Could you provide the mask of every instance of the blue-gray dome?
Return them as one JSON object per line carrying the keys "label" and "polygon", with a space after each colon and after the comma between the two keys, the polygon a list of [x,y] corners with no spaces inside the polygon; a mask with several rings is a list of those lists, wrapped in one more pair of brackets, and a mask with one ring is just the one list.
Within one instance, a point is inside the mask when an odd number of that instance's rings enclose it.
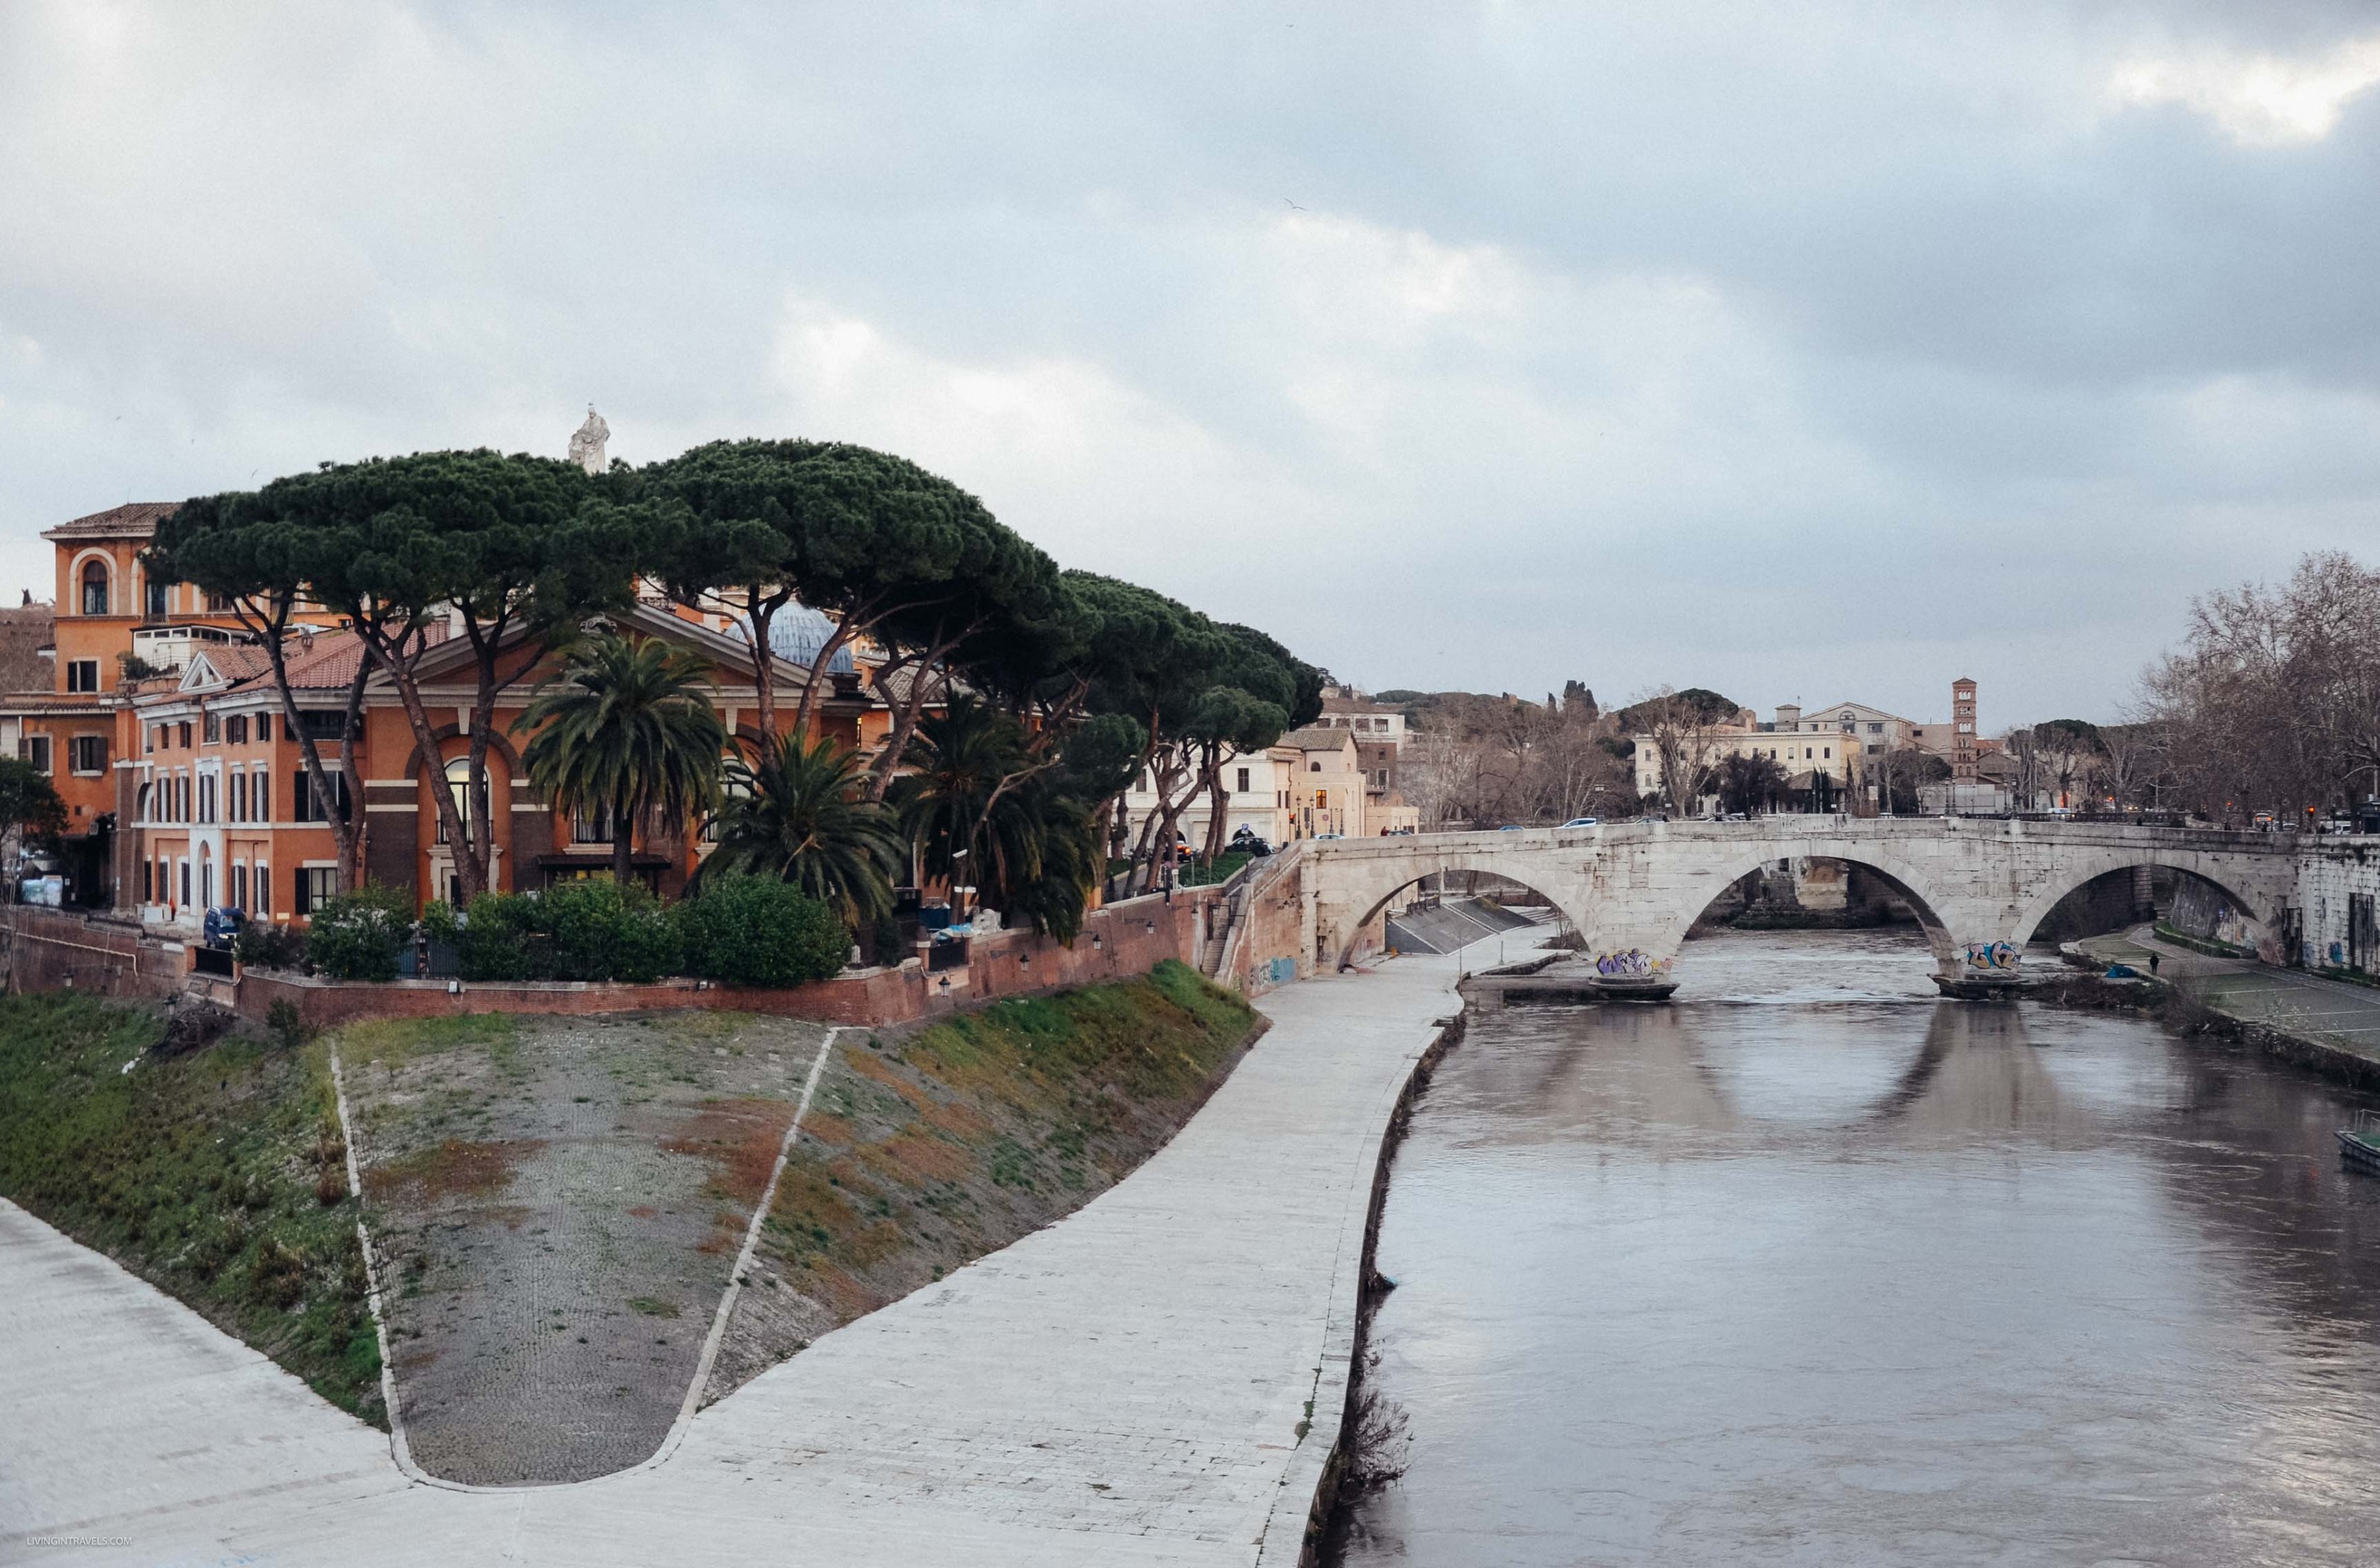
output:
{"label": "blue-gray dome", "polygon": [[[770,638],[772,650],[778,656],[807,667],[811,664],[832,634],[835,624],[822,612],[799,604],[789,604],[772,619]],[[839,649],[828,667],[831,673],[856,674],[856,666],[850,645]]]}

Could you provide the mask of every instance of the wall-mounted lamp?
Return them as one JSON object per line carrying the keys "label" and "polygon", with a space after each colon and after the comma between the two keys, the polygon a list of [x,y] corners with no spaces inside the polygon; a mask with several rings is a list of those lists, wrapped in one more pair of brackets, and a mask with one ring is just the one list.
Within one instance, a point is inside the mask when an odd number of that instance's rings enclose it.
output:
{"label": "wall-mounted lamp", "polygon": [[1090,940],[1095,950],[1100,949],[1103,945],[1102,936],[1095,932]]}

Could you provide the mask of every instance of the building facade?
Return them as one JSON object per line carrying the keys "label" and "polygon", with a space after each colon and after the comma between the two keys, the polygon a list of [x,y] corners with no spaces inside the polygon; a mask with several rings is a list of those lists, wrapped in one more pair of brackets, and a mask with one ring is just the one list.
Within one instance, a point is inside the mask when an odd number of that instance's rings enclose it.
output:
{"label": "building facade", "polygon": [[[247,638],[234,607],[190,586],[152,578],[140,557],[175,503],[133,503],[68,521],[42,534],[54,547],[55,597],[49,610],[47,642],[32,669],[10,660],[7,689],[0,692],[0,739],[49,777],[66,807],[65,873],[70,899],[87,906],[106,906],[122,899],[138,863],[123,832],[136,808],[140,729],[131,712],[136,693],[178,675],[196,649],[228,650]],[[317,614],[307,619],[326,626],[331,618]]]}
{"label": "building facade", "polygon": [[[341,782],[346,703],[364,650],[327,612],[302,614],[284,647],[292,700],[285,704],[265,652],[232,606],[187,585],[150,579],[140,555],[174,504],[132,504],[47,529],[55,555],[57,602],[0,613],[0,743],[49,776],[66,806],[65,875],[70,903],[137,913],[143,922],[195,930],[207,908],[224,906],[273,921],[298,920],[340,888],[335,816],[357,822],[369,877],[414,891],[418,904],[459,891],[456,846],[446,842],[432,791],[446,789],[466,806],[475,672],[468,638],[452,638],[431,648],[419,663],[419,687],[431,720],[432,747],[422,748],[385,673],[369,675],[352,790]],[[516,722],[554,668],[540,646],[516,643],[501,667],[509,679],[487,735],[491,887],[518,892],[610,869],[613,823],[556,820],[523,774]],[[612,620],[627,634],[666,639],[702,657],[729,733],[749,748],[760,740],[748,642],[708,615],[642,594]],[[864,749],[886,739],[892,717],[856,663],[832,672],[813,727]],[[667,836],[639,845],[631,863],[660,892],[681,889],[708,846]],[[774,664],[778,732],[789,731],[808,677],[806,666],[780,657]],[[302,761],[309,733],[331,781],[317,789]]]}
{"label": "building facade", "polygon": [[1317,725],[1351,731],[1358,746],[1359,763],[1365,778],[1366,823],[1369,833],[1410,833],[1419,830],[1419,807],[1408,803],[1402,791],[1402,757],[1411,733],[1403,711],[1391,705],[1377,702],[1354,687],[1326,686]]}
{"label": "building facade", "polygon": [[[261,650],[238,645],[194,652],[178,675],[145,681],[126,704],[139,749],[126,760],[128,875],[115,903],[137,909],[146,923],[189,927],[218,905],[270,920],[300,919],[340,889],[335,818],[358,823],[366,874],[377,883],[415,889],[417,904],[460,897],[465,850],[448,837],[435,792],[446,791],[470,833],[475,817],[468,793],[475,665],[469,640],[450,637],[423,654],[417,675],[434,745],[424,748],[388,675],[373,672],[365,682],[362,730],[354,769],[341,768],[346,696],[364,650],[352,633],[334,631],[294,638],[286,664],[297,711],[294,726]],[[550,653],[524,642],[501,668],[509,676],[487,732],[488,887],[518,893],[612,870],[615,823],[556,813],[525,776],[519,720],[539,689],[558,672]],[[665,640],[701,657],[727,732],[748,751],[761,740],[747,643],[662,609],[641,602],[608,618],[625,635]],[[659,893],[679,893],[710,848],[699,837],[667,828],[638,835],[631,869]],[[840,693],[822,699],[814,728],[856,746],[866,699]],[[783,659],[775,666],[780,735],[790,729],[808,673]],[[329,780],[319,789],[303,762],[301,735],[311,734]]]}

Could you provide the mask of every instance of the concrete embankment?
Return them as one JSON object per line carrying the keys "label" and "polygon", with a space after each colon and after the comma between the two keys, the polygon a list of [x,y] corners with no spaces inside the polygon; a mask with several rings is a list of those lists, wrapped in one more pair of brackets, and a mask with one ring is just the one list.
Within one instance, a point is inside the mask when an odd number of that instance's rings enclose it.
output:
{"label": "concrete embankment", "polygon": [[2073,947],[2098,964],[2119,963],[2149,975],[2154,953],[2158,985],[2179,994],[2185,1012],[2196,1010],[2268,1053],[2358,1087],[2380,1089],[2380,990],[2246,960],[2191,951],[2142,927],[2128,933],[2086,939]]}
{"label": "concrete embankment", "polygon": [[324,1404],[252,1351],[12,1207],[0,1211],[0,1557],[84,1563],[229,1556],[370,1563],[790,1559],[832,1563],[1295,1563],[1329,1476],[1355,1352],[1366,1252],[1388,1129],[1415,1069],[1455,1009],[1451,959],[1406,959],[1272,992],[1261,1003],[1274,1026],[1182,1133],[1139,1171],[1072,1216],[832,1334],[697,1416],[667,1462],[624,1475],[530,1491],[460,1493],[410,1484],[389,1458],[385,1439]]}

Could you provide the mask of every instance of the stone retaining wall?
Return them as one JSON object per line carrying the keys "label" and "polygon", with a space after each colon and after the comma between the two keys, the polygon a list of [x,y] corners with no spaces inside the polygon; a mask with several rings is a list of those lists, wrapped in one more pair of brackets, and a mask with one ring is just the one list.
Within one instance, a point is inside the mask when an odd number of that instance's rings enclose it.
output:
{"label": "stone retaining wall", "polygon": [[20,906],[8,908],[6,982],[23,991],[72,989],[107,996],[161,998],[179,987],[188,962],[184,944],[147,935],[135,926],[72,912]]}

